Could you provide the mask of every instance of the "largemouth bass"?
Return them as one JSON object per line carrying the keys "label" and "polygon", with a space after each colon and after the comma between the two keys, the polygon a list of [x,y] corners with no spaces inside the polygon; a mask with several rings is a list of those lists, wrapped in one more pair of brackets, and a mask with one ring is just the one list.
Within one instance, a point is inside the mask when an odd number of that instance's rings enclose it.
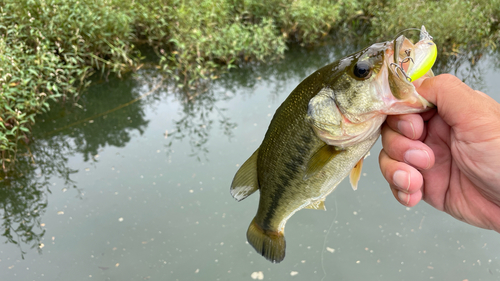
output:
{"label": "largemouth bass", "polygon": [[285,245],[284,230],[286,222],[294,213],[303,208],[316,209],[325,209],[324,200],[349,173],[352,185],[355,190],[360,176],[363,160],[380,135],[380,129],[387,115],[422,112],[433,106],[416,92],[413,82],[426,76],[433,76],[431,69],[437,54],[436,47],[426,30],[422,27],[419,41],[415,44],[402,35],[392,41],[374,44],[362,50],[323,67],[312,74],[298,85],[276,111],[261,145],[238,170],[231,185],[231,194],[238,202],[260,189],[260,198],[258,210],[247,231],[248,242],[265,258],[276,263],[281,262],[285,255]]}

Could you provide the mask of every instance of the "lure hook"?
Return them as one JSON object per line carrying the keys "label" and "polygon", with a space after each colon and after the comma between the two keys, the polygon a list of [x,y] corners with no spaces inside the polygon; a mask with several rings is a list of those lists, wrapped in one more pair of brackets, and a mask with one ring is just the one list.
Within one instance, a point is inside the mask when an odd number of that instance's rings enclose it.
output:
{"label": "lure hook", "polygon": [[[412,78],[407,75],[407,74],[402,67],[402,63],[401,66],[396,63],[391,63],[390,66],[393,67],[394,67],[394,71],[398,77],[399,78],[401,78],[397,70],[399,70],[404,76],[407,81],[411,83],[412,82]],[[413,61],[412,57],[411,59],[410,57],[409,59]]]}

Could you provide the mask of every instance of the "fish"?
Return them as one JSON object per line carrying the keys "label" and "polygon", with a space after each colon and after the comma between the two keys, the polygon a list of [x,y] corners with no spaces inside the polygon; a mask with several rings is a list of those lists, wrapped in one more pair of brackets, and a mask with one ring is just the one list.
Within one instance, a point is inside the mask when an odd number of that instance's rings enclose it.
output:
{"label": "fish", "polygon": [[362,50],[322,67],[303,80],[289,95],[276,111],[261,144],[236,172],[229,191],[235,200],[240,201],[259,190],[260,196],[257,212],[247,229],[247,240],[254,249],[269,261],[276,263],[283,261],[286,247],[284,232],[286,222],[294,213],[302,209],[326,210],[324,204],[325,199],[348,174],[352,187],[356,191],[361,172],[363,161],[380,135],[381,126],[388,115],[423,112],[434,106],[416,92],[414,84],[425,77],[430,77],[434,75],[431,69],[437,55],[437,48],[423,25],[420,31],[420,40],[415,44],[400,33],[391,41],[376,43]]}

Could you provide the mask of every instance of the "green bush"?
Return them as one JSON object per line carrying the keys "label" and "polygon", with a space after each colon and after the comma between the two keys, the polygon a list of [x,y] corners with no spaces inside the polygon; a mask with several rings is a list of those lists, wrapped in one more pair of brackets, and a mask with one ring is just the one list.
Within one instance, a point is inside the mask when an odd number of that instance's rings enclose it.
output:
{"label": "green bush", "polygon": [[129,43],[133,38],[131,17],[124,13],[115,12],[121,8],[108,1],[61,1],[53,0],[41,1],[18,0],[7,1],[1,5],[0,44],[1,95],[0,102],[0,151],[2,151],[2,167],[7,171],[6,162],[15,162],[17,147],[20,140],[28,140],[30,128],[35,122],[35,115],[50,109],[48,100],[65,100],[69,98],[76,100],[81,89],[87,85],[87,79],[95,69],[119,74],[135,65],[139,61],[130,50],[134,47]]}
{"label": "green bush", "polygon": [[456,51],[459,46],[469,45],[473,45],[477,48],[487,46],[491,46],[495,47],[500,37],[499,29],[500,13],[500,0],[487,0],[465,1],[457,0],[435,1],[420,1],[391,1],[384,5],[373,6],[372,34],[377,37],[386,36],[389,34],[395,34],[404,27],[419,27],[423,24],[430,31],[437,45],[443,47],[453,47]]}
{"label": "green bush", "polygon": [[404,28],[426,25],[440,46],[452,46],[455,51],[460,45],[481,46],[496,46],[500,37],[499,28],[500,0],[461,1],[457,0],[436,1],[316,0],[273,0],[267,1],[239,0],[5,0],[0,0],[0,146],[3,171],[7,172],[14,162],[20,141],[29,142],[29,135],[37,114],[49,110],[49,100],[76,103],[82,91],[89,83],[87,78],[95,72],[105,75],[113,73],[119,76],[124,72],[141,67],[141,55],[136,46],[144,43],[154,48],[158,56],[158,66],[166,77],[176,82],[179,87],[190,89],[196,87],[198,82],[216,78],[217,72],[249,60],[264,61],[282,57],[287,43],[297,42],[303,45],[313,45],[333,30],[346,32],[346,36],[359,33],[356,27],[369,26],[362,36],[387,39]]}

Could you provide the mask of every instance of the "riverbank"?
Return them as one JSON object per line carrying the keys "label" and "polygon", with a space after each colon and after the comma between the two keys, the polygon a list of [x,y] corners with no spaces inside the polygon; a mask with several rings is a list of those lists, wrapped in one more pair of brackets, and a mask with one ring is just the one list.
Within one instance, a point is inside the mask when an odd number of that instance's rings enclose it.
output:
{"label": "riverbank", "polygon": [[458,52],[461,47],[468,48],[496,47],[499,41],[500,0],[464,2],[453,0],[435,2],[417,1],[384,1],[352,0],[335,2],[320,0],[313,4],[305,0],[289,1],[277,0],[263,4],[257,1],[206,0],[202,1],[151,0],[63,1],[50,0],[40,1],[17,0],[0,2],[0,147],[3,174],[7,173],[15,164],[19,143],[30,143],[30,132],[35,123],[35,116],[50,109],[49,101],[77,104],[83,90],[89,85],[89,77],[95,73],[106,76],[112,74],[117,75],[143,67],[143,57],[136,46],[147,45],[155,49],[157,57],[156,67],[162,70],[169,81],[184,89],[195,88],[198,82],[217,79],[217,73],[249,61],[271,61],[281,58],[291,41],[311,47],[333,32],[338,36],[355,37],[362,34],[375,40],[386,39],[404,28],[426,25],[444,55]]}

